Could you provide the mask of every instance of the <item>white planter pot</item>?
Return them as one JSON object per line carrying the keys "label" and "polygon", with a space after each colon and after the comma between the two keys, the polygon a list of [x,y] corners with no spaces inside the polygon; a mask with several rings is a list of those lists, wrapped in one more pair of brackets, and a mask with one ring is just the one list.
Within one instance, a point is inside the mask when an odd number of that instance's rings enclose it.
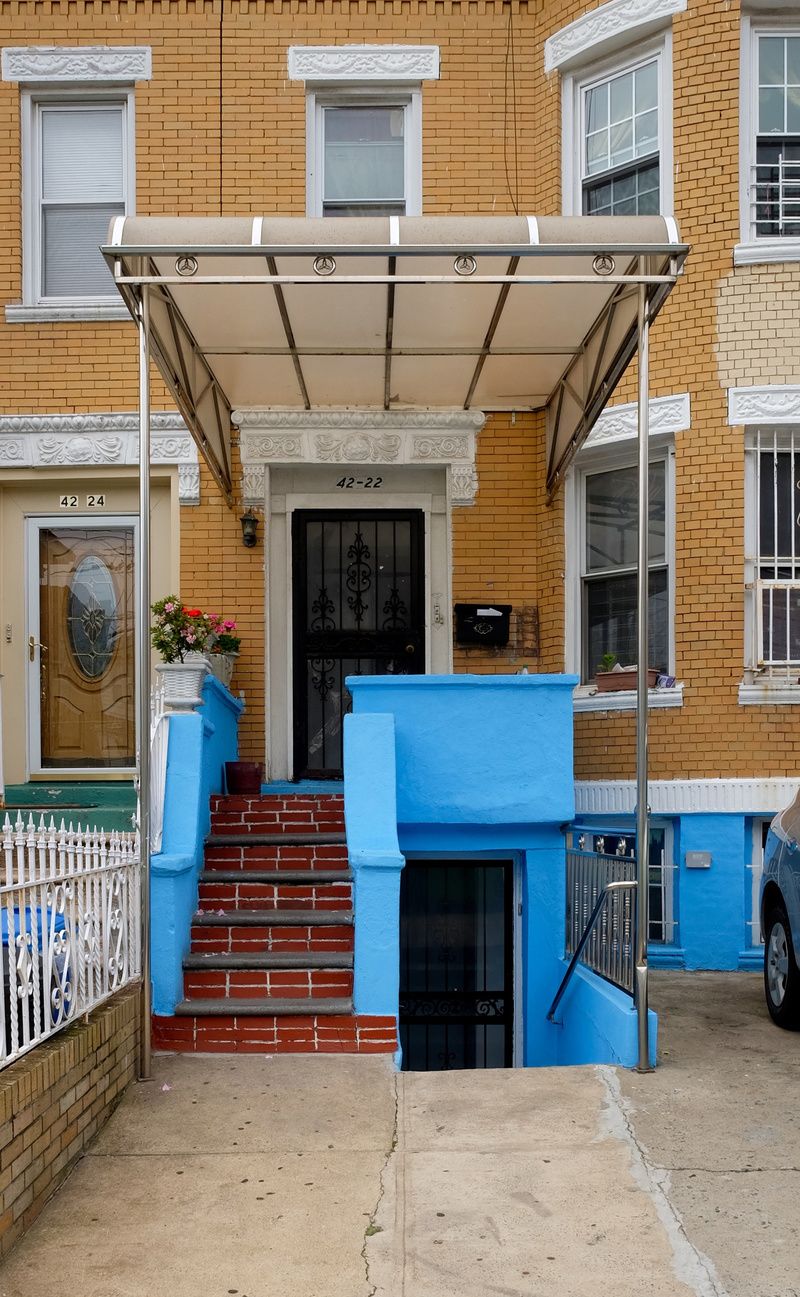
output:
{"label": "white planter pot", "polygon": [[202,703],[202,690],[205,677],[209,670],[209,662],[203,653],[188,654],[184,662],[158,664],[156,670],[159,674],[163,686],[165,708],[172,711],[191,711]]}
{"label": "white planter pot", "polygon": [[225,687],[229,689],[238,653],[210,653],[207,658],[210,671]]}

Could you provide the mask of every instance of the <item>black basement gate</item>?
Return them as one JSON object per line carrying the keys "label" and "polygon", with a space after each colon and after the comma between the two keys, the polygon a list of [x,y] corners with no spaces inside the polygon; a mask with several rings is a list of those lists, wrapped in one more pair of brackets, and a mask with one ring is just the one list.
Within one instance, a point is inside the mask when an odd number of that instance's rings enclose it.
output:
{"label": "black basement gate", "polygon": [[408,861],[401,874],[400,1034],[404,1070],[414,1071],[509,1067],[513,1065],[513,869],[511,861]]}

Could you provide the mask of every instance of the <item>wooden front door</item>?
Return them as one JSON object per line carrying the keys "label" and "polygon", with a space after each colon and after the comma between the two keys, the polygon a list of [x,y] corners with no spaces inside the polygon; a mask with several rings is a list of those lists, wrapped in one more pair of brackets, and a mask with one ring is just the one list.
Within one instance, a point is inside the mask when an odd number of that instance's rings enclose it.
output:
{"label": "wooden front door", "polygon": [[29,640],[29,659],[39,674],[40,759],[42,769],[126,768],[135,765],[134,586],[134,529],[129,525],[96,527],[40,526],[38,534],[38,642],[34,633]]}
{"label": "wooden front door", "polygon": [[352,703],[344,681],[348,675],[412,674],[424,672],[424,514],[420,511],[333,511],[297,511],[293,519],[294,711],[294,778],[339,778],[342,774],[342,719]]}

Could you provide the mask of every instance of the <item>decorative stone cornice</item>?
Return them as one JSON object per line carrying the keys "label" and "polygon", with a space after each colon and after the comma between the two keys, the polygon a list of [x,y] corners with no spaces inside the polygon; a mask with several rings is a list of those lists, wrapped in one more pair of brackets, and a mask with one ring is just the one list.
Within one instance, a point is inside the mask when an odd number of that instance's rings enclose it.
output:
{"label": "decorative stone cornice", "polygon": [[[138,464],[138,415],[133,413],[0,416],[0,467],[33,469],[59,467],[71,469],[93,466],[130,466]],[[179,474],[179,497],[183,503],[199,503],[199,474],[197,449],[181,416],[174,412],[153,413],[151,420],[151,464],[174,464],[187,471]]]}
{"label": "decorative stone cornice", "polygon": [[[599,417],[586,443],[586,449],[635,437],[638,430],[637,403],[631,402],[606,408]],[[691,423],[690,397],[687,392],[653,399],[649,403],[649,435],[672,434],[687,430]]]}
{"label": "decorative stone cornice", "polygon": [[728,389],[728,422],[732,425],[766,423],[773,425],[800,423],[800,386],[771,385],[762,387],[732,388]]}
{"label": "decorative stone cornice", "polygon": [[40,46],[24,47],[8,47],[2,50],[2,77],[5,81],[39,83],[71,83],[121,82],[128,83],[152,79],[151,47],[103,46],[90,46],[69,48]]}
{"label": "decorative stone cornice", "polygon": [[590,51],[594,54],[602,53],[603,47],[620,37],[634,36],[644,27],[666,21],[676,14],[686,11],[688,0],[609,0],[609,2],[589,11],[545,40],[545,72],[549,73],[570,63]]}
{"label": "decorative stone cornice", "polygon": [[449,466],[451,502],[455,505],[472,505],[477,489],[475,455],[477,435],[486,420],[484,414],[474,411],[285,411],[271,410],[233,411],[232,422],[241,429],[241,451],[245,482],[245,500],[257,504],[259,490],[263,500],[263,482],[249,476],[255,467],[274,464],[439,465]]}
{"label": "decorative stone cornice", "polygon": [[415,81],[439,79],[439,46],[385,45],[290,46],[288,52],[288,75],[291,80],[326,82],[349,81],[369,82],[384,81]]}

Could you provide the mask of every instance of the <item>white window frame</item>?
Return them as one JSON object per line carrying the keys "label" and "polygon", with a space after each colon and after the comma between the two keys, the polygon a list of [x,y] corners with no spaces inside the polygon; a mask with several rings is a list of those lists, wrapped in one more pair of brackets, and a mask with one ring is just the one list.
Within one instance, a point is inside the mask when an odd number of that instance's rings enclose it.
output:
{"label": "white window frame", "polygon": [[405,215],[418,217],[422,212],[422,92],[419,84],[395,83],[370,83],[327,86],[321,85],[309,89],[306,98],[306,137],[307,143],[306,214],[310,217],[323,217],[324,156],[323,123],[324,109],[329,107],[370,106],[404,108],[404,169]]}
{"label": "white window frame", "polygon": [[800,23],[787,24],[785,20],[759,18],[755,21],[746,15],[741,22],[740,49],[740,111],[739,172],[740,242],[734,249],[734,265],[747,265],[800,260],[800,237],[757,237],[751,216],[752,180],[756,158],[756,139],[758,116],[758,39],[760,35],[781,36],[800,36]]}
{"label": "white window frame", "polygon": [[[586,539],[586,478],[598,472],[636,467],[636,440],[627,438],[618,445],[589,447],[580,452],[567,477],[565,497],[565,668],[567,673],[582,675],[583,645],[582,600]],[[666,502],[665,555],[669,609],[668,632],[668,670],[671,675],[675,670],[675,480],[674,445],[672,433],[650,436],[650,463],[665,462],[665,498]],[[635,690],[600,696],[590,682],[578,686],[575,692],[579,710],[615,710],[635,706]],[[650,693],[650,705],[682,706],[682,691],[676,688]]]}
{"label": "white window frame", "polygon": [[597,60],[579,70],[569,72],[562,77],[562,209],[564,215],[582,215],[585,92],[595,85],[637,68],[656,59],[658,63],[658,98],[659,120],[658,145],[659,175],[659,213],[664,216],[672,217],[674,208],[673,148],[672,33],[669,27],[657,37],[603,60]]}
{"label": "white window frame", "polygon": [[800,686],[798,682],[798,662],[782,667],[759,667],[760,632],[758,623],[759,537],[759,476],[758,455],[777,449],[778,453],[788,452],[794,442],[796,463],[800,469],[800,426],[748,426],[745,435],[744,489],[745,493],[744,576],[745,594],[744,617],[744,660],[745,682],[740,688],[740,702],[755,702],[800,701]]}
{"label": "white window frame", "polygon": [[24,89],[21,94],[22,206],[23,253],[22,306],[6,306],[6,320],[21,320],[129,318],[129,314],[110,283],[108,295],[67,298],[45,297],[41,291],[41,271],[42,267],[40,163],[41,147],[41,107],[56,104],[81,106],[108,103],[123,105],[123,193],[126,216],[135,211],[135,140],[134,91],[132,87],[69,86]]}
{"label": "white window frame", "polygon": [[751,859],[746,865],[746,879],[749,872],[749,885],[745,890],[750,902],[747,908],[749,916],[745,921],[746,933],[746,950],[763,950],[764,945],[760,913],[760,887],[763,873],[766,835],[774,817],[762,817],[753,817],[751,824]]}

